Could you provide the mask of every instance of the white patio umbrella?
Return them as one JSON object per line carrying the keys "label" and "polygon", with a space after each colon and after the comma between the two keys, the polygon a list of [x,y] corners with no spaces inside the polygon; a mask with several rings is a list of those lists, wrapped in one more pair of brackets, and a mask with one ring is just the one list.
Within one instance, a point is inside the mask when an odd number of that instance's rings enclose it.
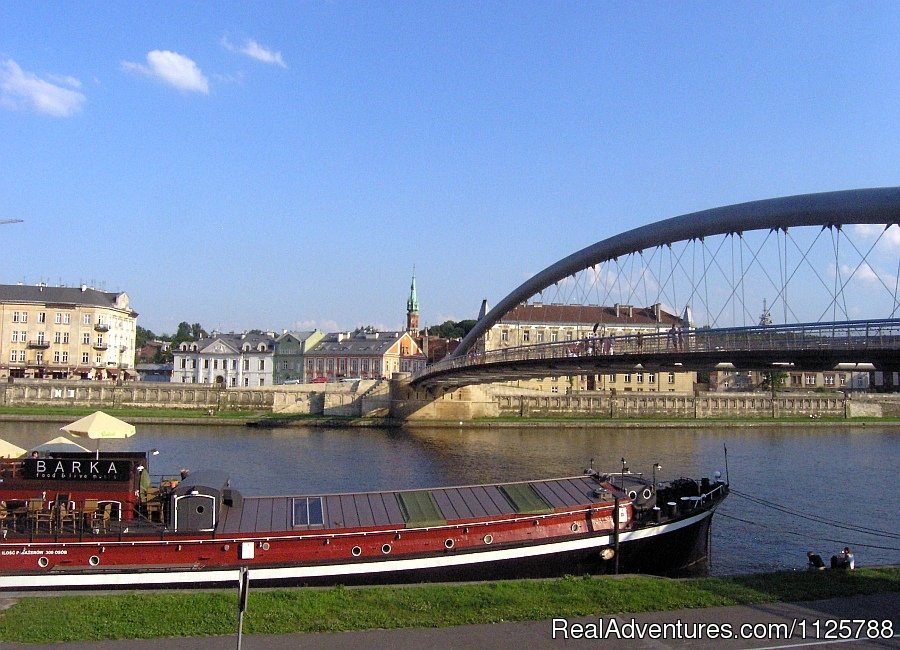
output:
{"label": "white patio umbrella", "polygon": [[63,452],[88,451],[88,449],[69,439],[62,436],[58,436],[33,448],[32,451],[45,452]]}
{"label": "white patio umbrella", "polygon": [[0,458],[18,458],[22,456],[26,453],[26,450],[21,448],[14,444],[4,440],[0,439]]}
{"label": "white patio umbrella", "polygon": [[97,440],[97,457],[99,457],[99,439],[123,439],[133,436],[135,432],[135,426],[101,411],[98,411],[61,428],[61,430],[74,435]]}

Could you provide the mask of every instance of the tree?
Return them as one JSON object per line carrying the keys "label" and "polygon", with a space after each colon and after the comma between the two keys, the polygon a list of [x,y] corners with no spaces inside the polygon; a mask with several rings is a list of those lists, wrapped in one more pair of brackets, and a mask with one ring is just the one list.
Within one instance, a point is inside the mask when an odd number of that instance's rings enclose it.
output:
{"label": "tree", "polygon": [[144,346],[147,342],[152,340],[156,338],[156,336],[153,332],[138,325],[136,326],[135,345],[138,349]]}

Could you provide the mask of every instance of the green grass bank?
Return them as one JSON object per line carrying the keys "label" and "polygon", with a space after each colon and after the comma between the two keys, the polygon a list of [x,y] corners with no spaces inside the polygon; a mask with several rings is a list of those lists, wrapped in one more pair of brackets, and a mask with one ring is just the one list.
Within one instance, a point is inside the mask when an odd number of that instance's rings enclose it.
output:
{"label": "green grass bank", "polygon": [[[579,577],[530,581],[525,580],[453,585],[420,585],[399,587],[260,589],[251,588],[244,624],[244,634],[279,634],[409,627],[437,627],[570,617],[779,602],[794,602],[873,593],[900,593],[900,567],[865,568],[854,571],[787,572],[716,578],[670,579],[647,576]],[[198,592],[130,592],[121,594],[21,597],[0,614],[0,641],[40,643],[234,634],[237,622],[237,589],[230,591]]]}

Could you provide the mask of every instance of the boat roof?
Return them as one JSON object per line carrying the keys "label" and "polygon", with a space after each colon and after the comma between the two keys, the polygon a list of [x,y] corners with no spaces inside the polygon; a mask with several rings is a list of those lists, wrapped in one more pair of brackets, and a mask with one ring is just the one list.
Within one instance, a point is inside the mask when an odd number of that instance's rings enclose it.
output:
{"label": "boat roof", "polygon": [[[422,527],[443,525],[447,522],[507,515],[530,515],[610,501],[612,496],[596,492],[600,484],[592,475],[500,484],[357,493],[256,497],[244,497],[232,507],[223,508],[218,530],[223,533],[252,533],[292,530],[322,530],[364,527]],[[306,509],[311,500],[316,510],[321,503],[321,523],[310,525],[295,525],[295,507]]]}

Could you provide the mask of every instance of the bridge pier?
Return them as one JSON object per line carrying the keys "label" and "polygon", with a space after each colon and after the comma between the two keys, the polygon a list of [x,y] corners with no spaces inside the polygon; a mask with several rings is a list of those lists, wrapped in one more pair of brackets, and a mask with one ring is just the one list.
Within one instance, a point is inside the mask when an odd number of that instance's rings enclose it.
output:
{"label": "bridge pier", "polygon": [[390,415],[392,419],[407,421],[423,420],[468,421],[479,418],[500,416],[497,402],[484,386],[475,385],[447,390],[440,388],[426,389],[422,388],[416,389],[410,386],[409,377],[396,377],[391,380],[391,398]]}

